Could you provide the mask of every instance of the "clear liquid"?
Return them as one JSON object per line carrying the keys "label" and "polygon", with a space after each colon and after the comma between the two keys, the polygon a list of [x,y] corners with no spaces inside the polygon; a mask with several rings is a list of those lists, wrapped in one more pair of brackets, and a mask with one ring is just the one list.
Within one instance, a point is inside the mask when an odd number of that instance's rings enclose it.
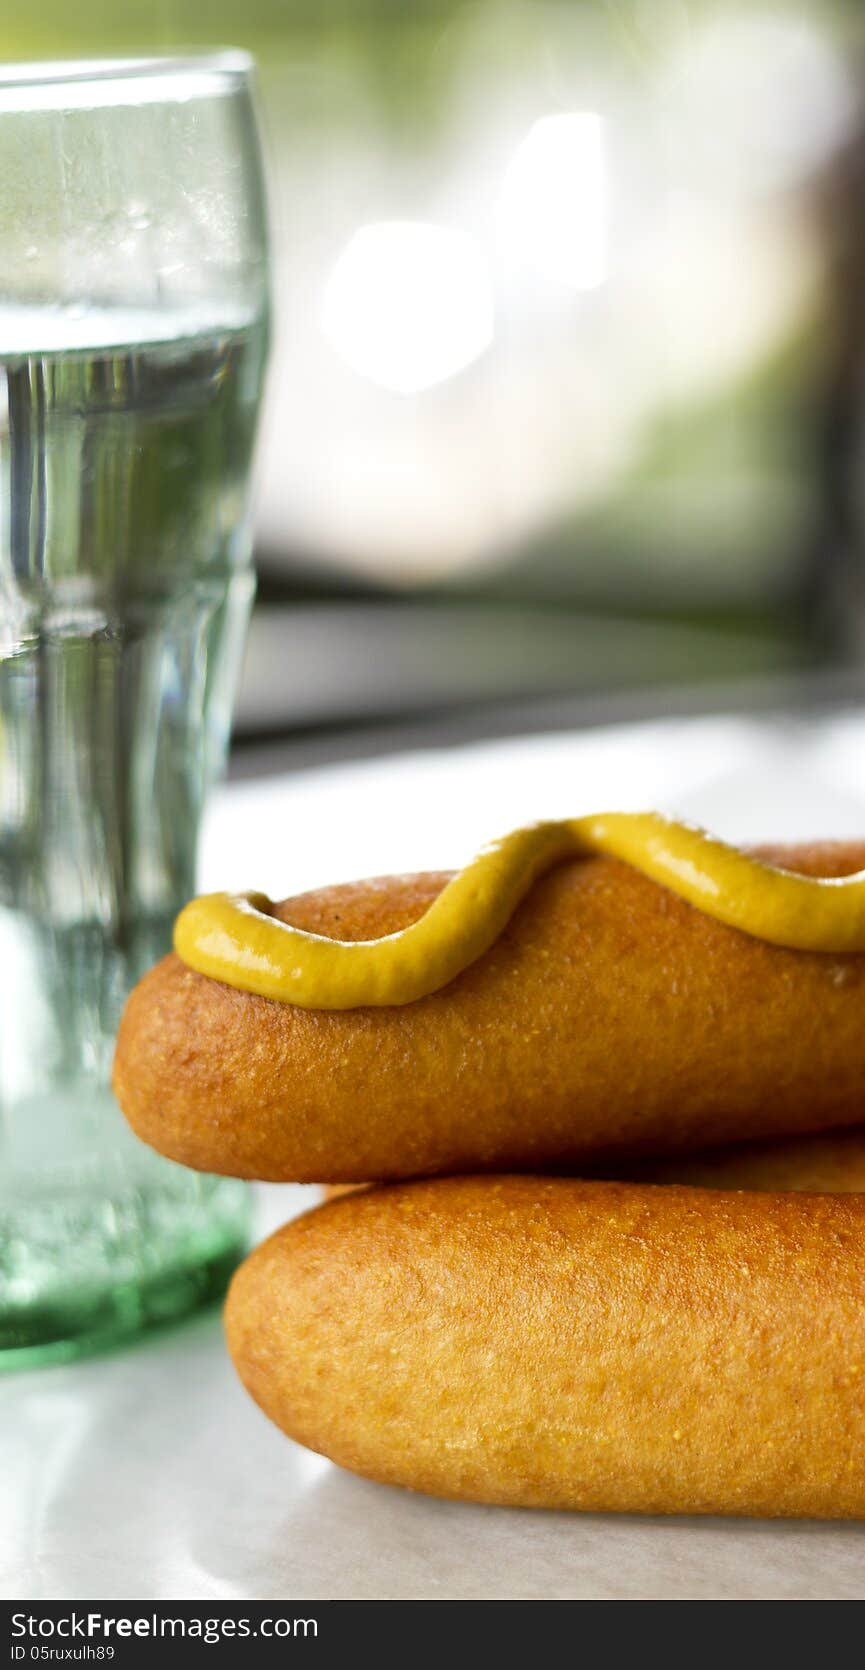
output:
{"label": "clear liquid", "polygon": [[32,315],[0,325],[0,1349],[65,1330],[60,1316],[70,1305],[106,1304],[121,1285],[164,1281],[166,1272],[207,1264],[207,1246],[225,1247],[226,1223],[243,1215],[239,1185],[197,1177],[152,1156],[128,1134],[108,1088],[114,1036],[128,987],[170,946],[172,918],[194,889],[197,833],[205,792],[224,759],[233,689],[251,598],[247,493],[264,353],[263,326],[170,332],[161,318],[88,320],[92,340],[124,344],[16,354],[2,351],[36,333]]}

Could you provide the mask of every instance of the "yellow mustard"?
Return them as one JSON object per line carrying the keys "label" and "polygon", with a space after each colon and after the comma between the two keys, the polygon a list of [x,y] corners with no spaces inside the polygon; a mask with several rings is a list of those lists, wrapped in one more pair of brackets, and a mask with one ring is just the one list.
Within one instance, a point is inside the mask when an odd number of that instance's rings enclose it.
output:
{"label": "yellow mustard", "polygon": [[175,923],[174,948],[188,967],[239,989],[306,1008],[333,1009],[407,1004],[441,989],[489,949],[537,878],[562,860],[602,853],[617,857],[709,915],[756,938],[796,950],[838,953],[865,952],[865,871],[841,878],[814,879],[769,865],[693,827],[653,813],[610,813],[522,827],[487,847],[447,884],[419,921],[394,934],[365,942],[339,942],[274,920],[271,901],[261,894],[200,896],[185,907]]}

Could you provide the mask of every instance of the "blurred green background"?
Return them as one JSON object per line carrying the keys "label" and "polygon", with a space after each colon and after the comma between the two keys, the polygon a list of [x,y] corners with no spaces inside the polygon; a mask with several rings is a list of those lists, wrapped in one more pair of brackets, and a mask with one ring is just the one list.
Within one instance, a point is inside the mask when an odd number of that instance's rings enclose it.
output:
{"label": "blurred green background", "polygon": [[862,507],[865,231],[865,10],[859,0],[411,0],[124,0],[41,1],[31,14],[0,21],[0,50],[7,59],[148,52],[221,43],[248,47],[257,57],[273,221],[276,346],[260,452],[257,540],[260,593],[237,715],[240,735],[291,734],[418,715],[778,677],[807,669],[856,674],[865,640],[865,546]]}

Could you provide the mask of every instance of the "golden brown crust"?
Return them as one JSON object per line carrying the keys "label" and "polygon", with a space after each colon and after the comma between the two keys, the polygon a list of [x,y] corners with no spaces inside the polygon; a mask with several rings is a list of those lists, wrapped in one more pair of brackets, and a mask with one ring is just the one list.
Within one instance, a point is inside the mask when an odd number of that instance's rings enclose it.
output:
{"label": "golden brown crust", "polygon": [[234,1277],[225,1314],[229,1348],[244,1385],[270,1418],[297,1441],[370,1478],[448,1497],[515,1505],[633,1512],[865,1518],[865,1198],[734,1193],[516,1177],[486,1177],[398,1185],[354,1193],[289,1224],[255,1251]]}
{"label": "golden brown crust", "polygon": [[[562,865],[539,882],[491,951],[442,991],[402,1009],[309,1012],[243,993],[194,973],[170,955],[145,977],[130,996],[118,1039],[114,1082],[122,1107],[138,1135],[168,1156],[204,1170],[278,1180],[353,1181],[451,1171],[576,1166],[590,1157],[668,1153],[865,1121],[865,959],[785,951],[726,928],[615,860],[600,858]],[[278,914],[300,926],[348,939],[385,935],[416,919],[444,884],[444,875],[425,875],[330,888],[284,903]],[[768,857],[808,874],[843,874],[865,866],[865,843],[764,849]]]}

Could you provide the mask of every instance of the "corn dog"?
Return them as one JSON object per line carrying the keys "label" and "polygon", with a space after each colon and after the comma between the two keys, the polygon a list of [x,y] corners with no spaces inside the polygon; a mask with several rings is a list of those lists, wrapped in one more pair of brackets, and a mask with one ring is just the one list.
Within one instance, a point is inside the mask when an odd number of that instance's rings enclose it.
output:
{"label": "corn dog", "polygon": [[355,1192],[290,1223],[256,1250],[235,1275],[225,1311],[228,1345],[239,1375],[264,1412],[295,1440],[372,1479],[452,1498],[523,1506],[635,1512],[865,1518],[865,1198],[742,1193],[517,1177],[448,1179]]}
{"label": "corn dog", "polygon": [[[441,990],[402,1007],[320,1011],[263,998],[195,972],[172,954],[144,977],[129,999],[119,1034],[114,1083],[122,1107],[138,1136],[173,1159],[207,1171],[276,1180],[349,1182],[458,1171],[570,1168],[596,1160],[672,1153],[860,1123],[865,1119],[865,956],[784,949],[731,928],[615,858],[591,857],[561,864],[537,881],[489,949]],[[341,942],[394,934],[423,915],[449,878],[427,874],[325,889],[276,906],[277,919]],[[865,843],[763,849],[762,857],[805,876],[848,876],[865,866]]]}

